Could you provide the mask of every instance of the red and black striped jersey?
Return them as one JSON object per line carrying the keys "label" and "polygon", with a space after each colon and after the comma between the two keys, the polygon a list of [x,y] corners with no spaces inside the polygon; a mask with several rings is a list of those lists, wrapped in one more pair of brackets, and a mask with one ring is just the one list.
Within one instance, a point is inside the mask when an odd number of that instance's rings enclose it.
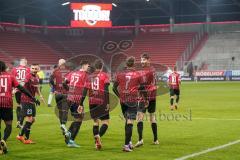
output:
{"label": "red and black striped jersey", "polygon": [[13,107],[12,92],[13,88],[16,88],[19,84],[19,83],[16,79],[11,73],[5,72],[1,72],[0,75],[0,107],[11,108]]}

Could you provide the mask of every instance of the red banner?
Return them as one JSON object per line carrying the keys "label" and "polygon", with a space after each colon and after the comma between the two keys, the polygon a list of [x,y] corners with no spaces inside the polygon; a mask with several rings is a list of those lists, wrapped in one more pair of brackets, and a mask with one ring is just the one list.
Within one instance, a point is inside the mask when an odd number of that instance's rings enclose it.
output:
{"label": "red banner", "polygon": [[88,26],[90,25],[83,21],[71,21],[71,27],[75,27],[73,28],[80,27],[111,27],[112,26],[112,22],[104,21],[100,21],[96,23],[98,24],[90,26]]}
{"label": "red banner", "polygon": [[110,27],[112,26],[112,22],[110,19],[110,12],[112,9],[112,4],[94,3],[71,3],[71,9],[73,12],[74,16],[74,20],[71,21],[71,27]]}

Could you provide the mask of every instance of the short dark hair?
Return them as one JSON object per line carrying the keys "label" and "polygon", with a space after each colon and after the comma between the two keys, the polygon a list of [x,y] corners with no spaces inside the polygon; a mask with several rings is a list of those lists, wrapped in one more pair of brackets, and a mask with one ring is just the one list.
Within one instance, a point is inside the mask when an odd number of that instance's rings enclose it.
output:
{"label": "short dark hair", "polygon": [[91,64],[88,68],[87,72],[89,73],[93,73],[95,70],[95,66],[94,68]]}
{"label": "short dark hair", "polygon": [[126,66],[129,67],[133,67],[135,63],[135,57],[131,56],[132,57],[128,57],[126,60]]}
{"label": "short dark hair", "polygon": [[81,60],[80,65],[82,66],[88,64],[89,64],[88,60]]}
{"label": "short dark hair", "polygon": [[102,69],[103,65],[103,64],[102,60],[98,60],[100,59],[96,60],[95,59],[94,65],[95,69]]}
{"label": "short dark hair", "polygon": [[148,53],[146,52],[144,52],[141,56],[141,58],[150,59],[150,57]]}
{"label": "short dark hair", "polygon": [[2,72],[6,71],[7,67],[5,63],[6,62],[0,61],[0,72]]}
{"label": "short dark hair", "polygon": [[38,66],[40,64],[34,63],[30,65],[34,66]]}
{"label": "short dark hair", "polygon": [[53,67],[54,69],[58,68],[58,65],[54,65]]}

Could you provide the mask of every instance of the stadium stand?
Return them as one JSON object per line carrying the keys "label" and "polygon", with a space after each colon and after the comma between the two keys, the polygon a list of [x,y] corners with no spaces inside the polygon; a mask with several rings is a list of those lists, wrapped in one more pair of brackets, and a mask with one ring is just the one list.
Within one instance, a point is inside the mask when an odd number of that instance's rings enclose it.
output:
{"label": "stadium stand", "polygon": [[[169,31],[147,32],[141,32],[135,37],[133,33],[134,29],[126,29],[119,32],[122,29],[108,29],[103,37],[101,30],[82,30],[79,35],[75,36],[66,34],[67,29],[59,29],[53,30],[52,28],[47,36],[42,33],[37,34],[6,31],[1,31],[0,42],[0,49],[6,54],[1,54],[1,58],[9,62],[19,58],[20,57],[27,57],[31,63],[38,63],[47,65],[50,64],[55,64],[57,59],[62,58],[68,59],[77,55],[83,55],[90,54],[100,56],[110,68],[114,68],[114,65],[117,66],[124,60],[126,56],[135,56],[139,62],[140,56],[143,52],[149,52],[152,58],[153,63],[159,63],[166,66],[173,66],[186,49],[190,42],[192,42],[197,33],[198,32],[182,32],[170,33]],[[195,48],[194,53],[200,47],[203,41],[199,41]],[[112,58],[112,55],[123,53],[123,56]],[[111,42],[115,43],[106,47],[105,44]]]}
{"label": "stadium stand", "polygon": [[198,66],[203,66],[202,70],[203,69],[214,70],[230,70],[239,69],[240,63],[239,59],[240,55],[240,45],[239,47],[240,41],[240,33],[238,32],[219,32],[211,35],[207,41],[206,45],[203,46],[203,47],[198,54],[193,60],[194,64]]}
{"label": "stadium stand", "polygon": [[174,66],[176,62],[179,57],[183,52],[192,39],[195,34],[196,33],[157,33],[151,34],[142,34],[135,38],[134,42],[134,46],[128,51],[128,54],[130,54],[134,56],[139,57],[140,54],[145,51],[150,53],[152,58],[152,62],[155,63],[160,63],[169,66]]}
{"label": "stadium stand", "polygon": [[54,64],[56,63],[56,59],[60,59],[60,55],[53,49],[34,38],[29,34],[25,34],[14,32],[1,32],[0,41],[1,41],[0,46],[1,50],[2,50],[10,56],[15,59],[19,59],[19,57],[26,57],[31,63],[48,64]]}
{"label": "stadium stand", "polygon": [[5,52],[6,51],[0,50],[0,59],[3,60],[8,64],[10,64],[13,59],[10,58]]}

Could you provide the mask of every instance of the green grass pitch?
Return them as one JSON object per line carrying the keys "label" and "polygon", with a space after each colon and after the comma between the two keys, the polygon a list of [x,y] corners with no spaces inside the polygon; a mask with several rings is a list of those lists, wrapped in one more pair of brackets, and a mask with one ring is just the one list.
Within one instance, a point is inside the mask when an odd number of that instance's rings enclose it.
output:
{"label": "green grass pitch", "polygon": [[[85,121],[82,126],[80,132],[77,137],[76,142],[82,146],[79,148],[67,148],[63,141],[63,137],[60,131],[58,119],[54,113],[54,108],[49,108],[42,104],[37,110],[37,114],[36,123],[32,126],[31,137],[37,144],[31,145],[26,145],[22,144],[15,139],[19,129],[15,129],[16,121],[14,121],[12,134],[8,141],[9,154],[0,156],[0,160],[26,160],[30,159],[41,160],[75,160],[79,159],[98,160],[170,160],[201,151],[210,148],[228,143],[240,139],[240,82],[211,82],[191,83],[183,82],[181,91],[180,110],[172,112],[169,109],[169,95],[167,94],[158,97],[157,103],[158,132],[160,145],[156,146],[152,145],[152,137],[151,127],[146,119],[144,123],[144,146],[136,149],[130,153],[124,153],[121,151],[124,140],[124,122],[121,117],[120,107],[118,106],[115,110],[111,112],[111,119],[109,129],[102,139],[103,147],[101,151],[94,150],[94,143],[92,133],[92,121]],[[229,147],[204,154],[191,158],[193,160],[235,160],[240,159],[240,144],[236,144]],[[47,101],[49,88],[46,84],[43,89],[44,96]],[[137,140],[137,130],[134,124],[133,140],[134,144]],[[2,132],[4,127],[2,122]]]}

